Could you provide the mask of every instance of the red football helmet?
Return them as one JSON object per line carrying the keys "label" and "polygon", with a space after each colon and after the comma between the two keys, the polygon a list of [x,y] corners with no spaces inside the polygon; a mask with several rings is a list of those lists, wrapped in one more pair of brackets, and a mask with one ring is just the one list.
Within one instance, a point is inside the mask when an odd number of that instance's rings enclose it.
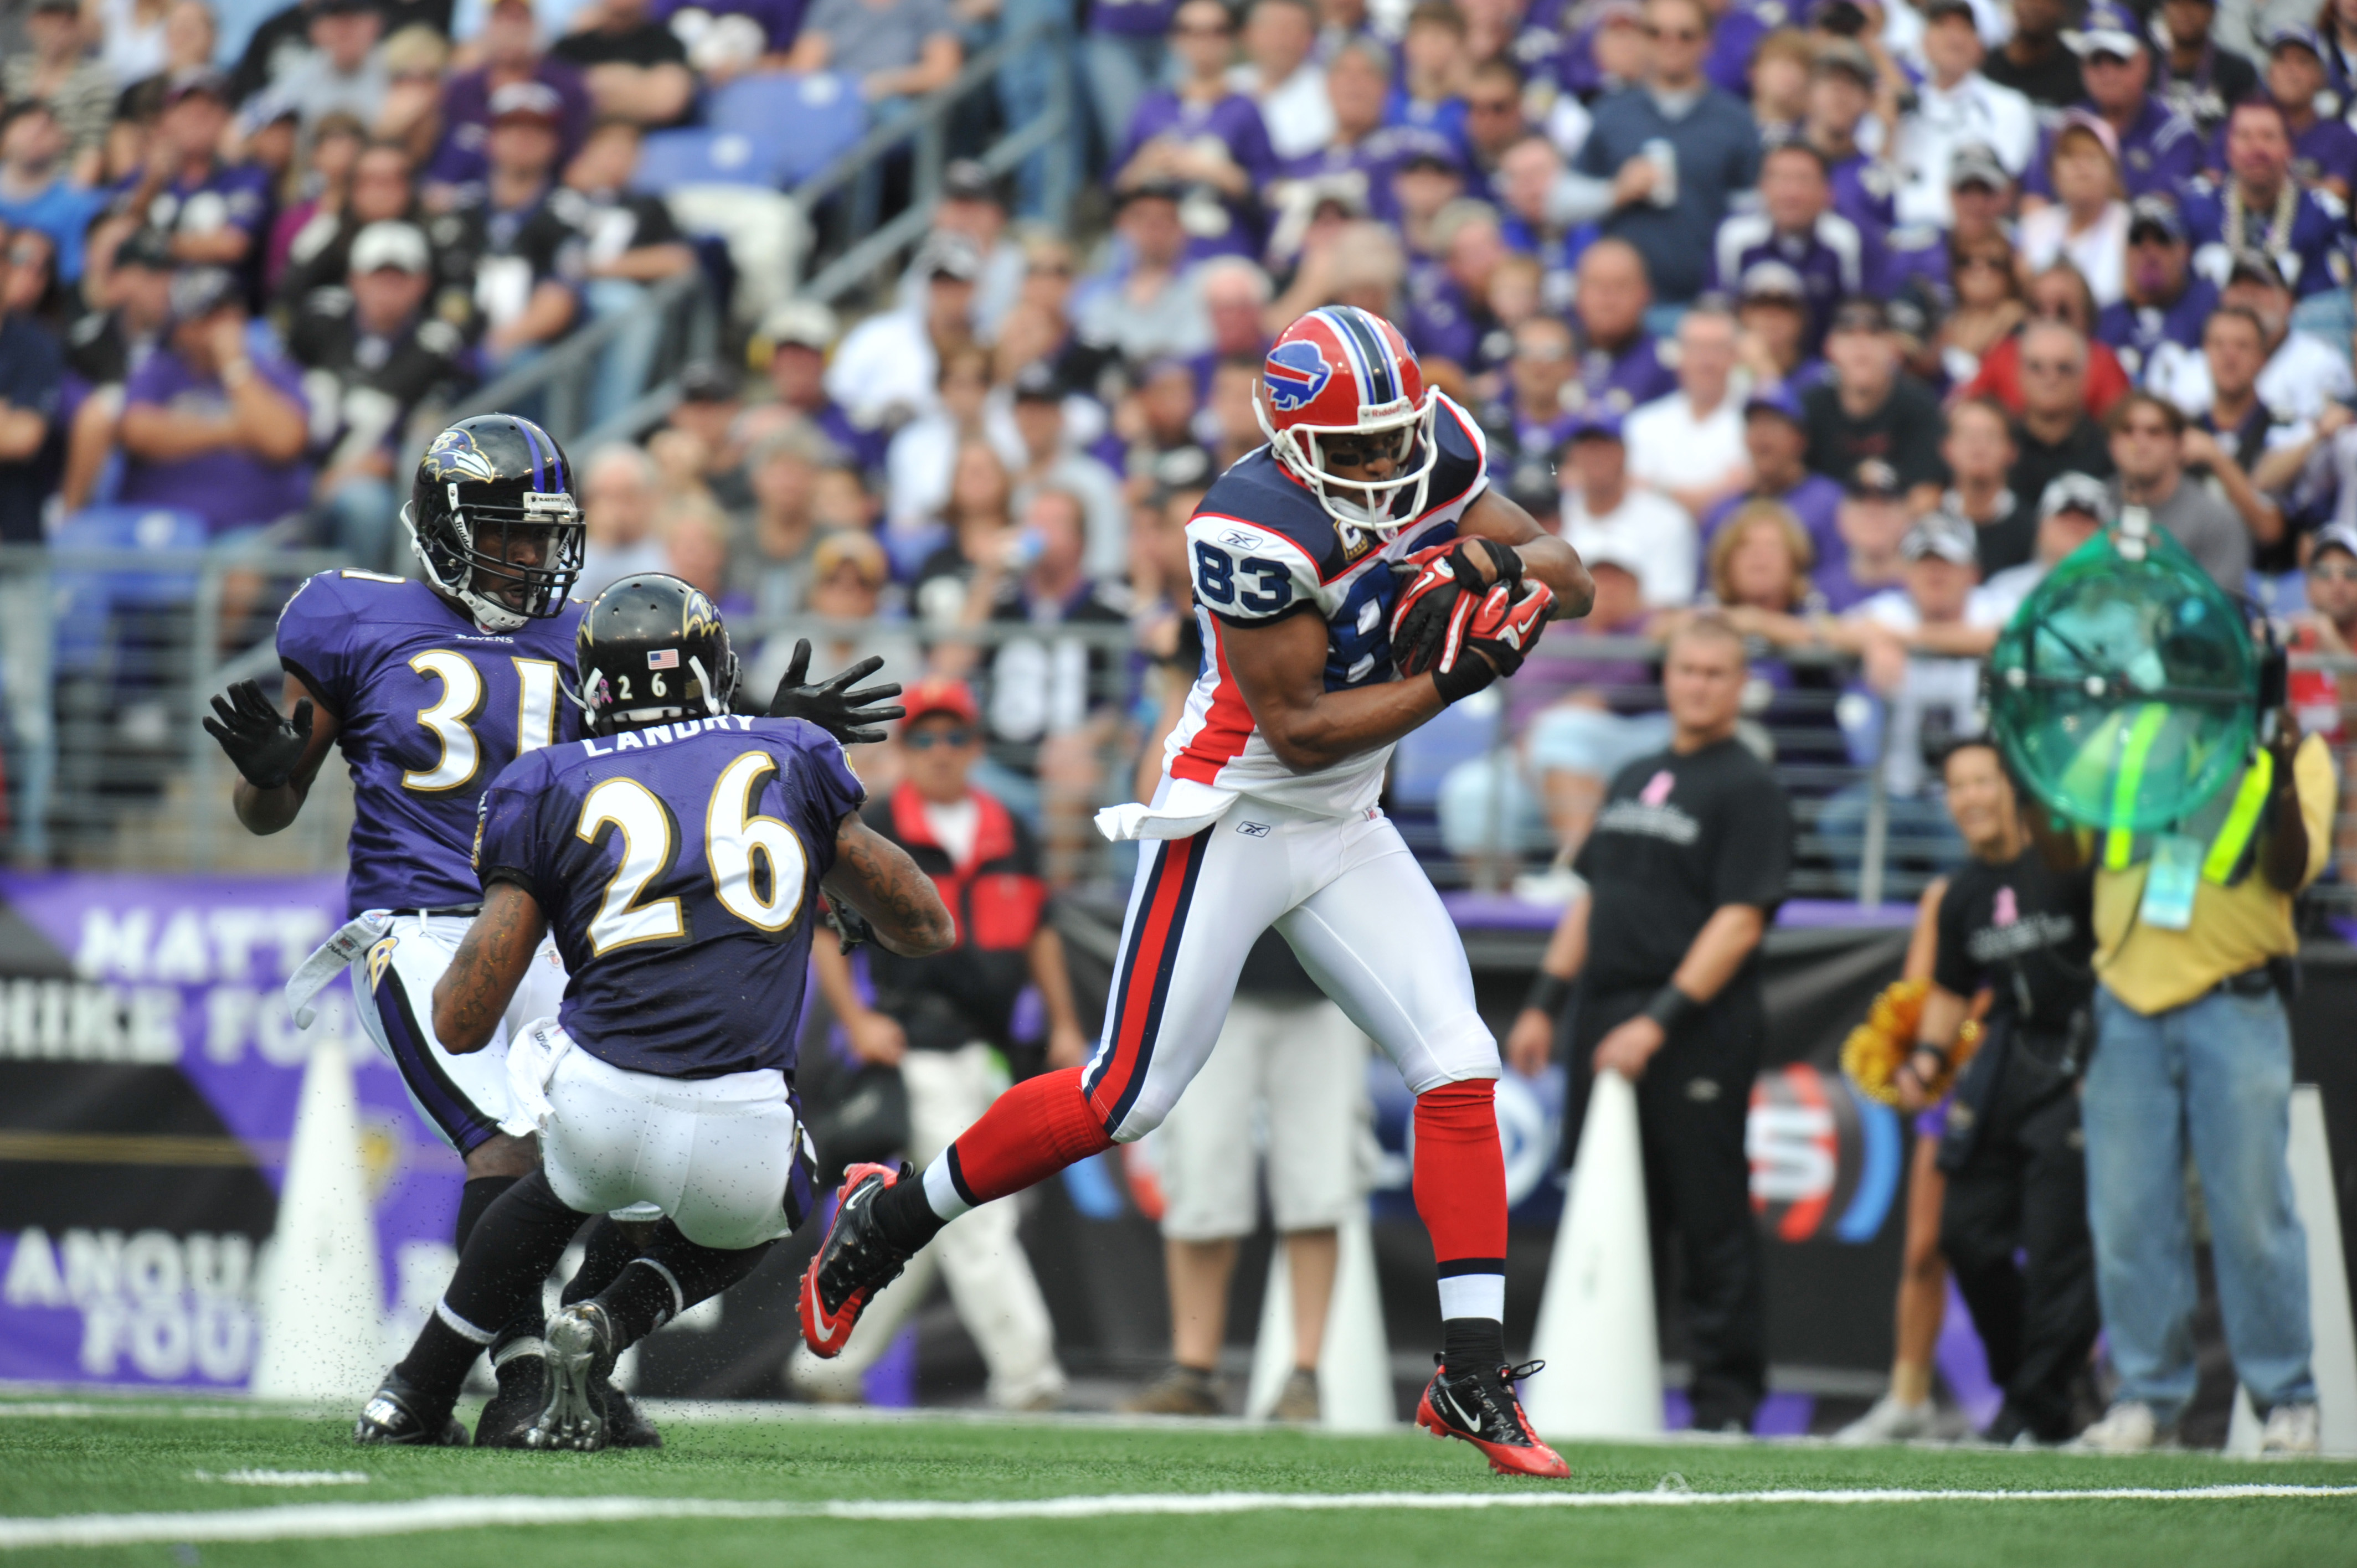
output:
{"label": "red football helmet", "polygon": [[[1356,306],[1334,306],[1307,313],[1283,333],[1267,353],[1256,411],[1273,453],[1285,468],[1309,489],[1338,524],[1386,537],[1421,515],[1438,450],[1434,435],[1436,399],[1401,334],[1387,320]],[[1397,466],[1390,478],[1373,480],[1344,479],[1330,470],[1327,449],[1339,436],[1394,453]]]}

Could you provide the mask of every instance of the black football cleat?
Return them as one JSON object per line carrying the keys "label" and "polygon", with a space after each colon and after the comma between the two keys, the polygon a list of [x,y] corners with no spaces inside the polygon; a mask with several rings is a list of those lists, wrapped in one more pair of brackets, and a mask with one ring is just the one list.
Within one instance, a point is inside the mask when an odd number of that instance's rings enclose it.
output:
{"label": "black football cleat", "polygon": [[909,1256],[886,1240],[874,1220],[875,1199],[898,1182],[916,1178],[912,1166],[862,1164],[848,1167],[836,1208],[820,1249],[804,1272],[798,1296],[798,1312],[806,1345],[819,1358],[831,1359],[842,1352],[866,1303],[901,1273]]}
{"label": "black football cleat", "polygon": [[664,1444],[659,1432],[621,1389],[603,1378],[595,1384],[597,1395],[602,1402],[606,1422],[606,1447],[616,1449],[661,1449]]}
{"label": "black football cleat", "polygon": [[537,1337],[519,1339],[495,1351],[493,1357],[498,1387],[479,1418],[473,1444],[478,1448],[521,1448],[529,1446],[524,1438],[547,1403],[544,1384],[544,1342]]}
{"label": "black football cleat", "polygon": [[1444,1365],[1437,1367],[1420,1401],[1415,1422],[1438,1438],[1457,1437],[1479,1448],[1499,1474],[1566,1479],[1571,1475],[1566,1462],[1535,1434],[1515,1395],[1513,1382],[1540,1371],[1544,1362],[1534,1361],[1522,1366],[1450,1373]]}
{"label": "black football cleat", "polygon": [[455,1399],[434,1400],[416,1390],[396,1372],[392,1372],[367,1402],[356,1422],[352,1439],[361,1445],[468,1446],[467,1429],[450,1413]]}
{"label": "black football cleat", "polygon": [[608,1383],[617,1356],[614,1328],[605,1311],[592,1301],[564,1308],[549,1321],[545,1335],[545,1403],[523,1435],[525,1447],[595,1451],[608,1445],[608,1423],[599,1385]]}

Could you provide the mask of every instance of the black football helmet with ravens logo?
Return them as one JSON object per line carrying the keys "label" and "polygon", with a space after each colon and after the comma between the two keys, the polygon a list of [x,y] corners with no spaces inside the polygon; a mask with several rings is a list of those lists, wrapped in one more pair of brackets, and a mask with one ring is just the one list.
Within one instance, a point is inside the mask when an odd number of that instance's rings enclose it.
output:
{"label": "black football helmet with ravens logo", "polygon": [[624,577],[602,591],[583,616],[576,633],[577,689],[574,694],[590,735],[603,736],[625,728],[726,714],[739,680],[739,665],[719,613],[706,595],[681,579],[658,572]]}
{"label": "black football helmet with ravens logo", "polygon": [[555,440],[535,424],[516,415],[496,413],[460,420],[436,435],[419,463],[403,518],[425,576],[436,590],[463,605],[486,632],[513,632],[531,619],[559,615],[581,570],[586,533],[569,461]]}

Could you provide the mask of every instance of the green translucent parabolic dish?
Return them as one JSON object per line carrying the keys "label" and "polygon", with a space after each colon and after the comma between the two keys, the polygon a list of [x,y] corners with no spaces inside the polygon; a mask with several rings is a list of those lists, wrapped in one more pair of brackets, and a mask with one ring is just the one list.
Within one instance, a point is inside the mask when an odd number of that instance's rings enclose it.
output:
{"label": "green translucent parabolic dish", "polygon": [[2023,603],[1990,656],[1991,726],[2012,768],[2032,793],[2069,820],[2093,828],[2147,831],[2180,822],[2222,790],[2245,761],[2255,736],[2257,657],[2244,613],[2177,542],[2157,528],[2145,561],[2123,560],[2109,534],[2098,535],[2054,568]]}

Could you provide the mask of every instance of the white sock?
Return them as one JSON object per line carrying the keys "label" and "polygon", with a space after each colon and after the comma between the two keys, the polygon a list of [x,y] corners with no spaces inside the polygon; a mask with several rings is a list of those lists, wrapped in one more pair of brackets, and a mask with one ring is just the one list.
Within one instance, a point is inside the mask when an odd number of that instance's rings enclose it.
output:
{"label": "white sock", "polygon": [[938,1218],[946,1222],[963,1215],[972,1208],[959,1193],[951,1171],[949,1150],[943,1149],[925,1168],[921,1179],[928,1205]]}

